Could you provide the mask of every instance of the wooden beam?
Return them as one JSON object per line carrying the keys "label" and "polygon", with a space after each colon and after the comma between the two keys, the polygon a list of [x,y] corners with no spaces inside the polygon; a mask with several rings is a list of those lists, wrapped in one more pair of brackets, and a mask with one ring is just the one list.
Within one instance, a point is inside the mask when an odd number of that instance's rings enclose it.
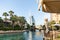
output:
{"label": "wooden beam", "polygon": [[44,2],[51,1],[60,1],[60,0],[43,0]]}

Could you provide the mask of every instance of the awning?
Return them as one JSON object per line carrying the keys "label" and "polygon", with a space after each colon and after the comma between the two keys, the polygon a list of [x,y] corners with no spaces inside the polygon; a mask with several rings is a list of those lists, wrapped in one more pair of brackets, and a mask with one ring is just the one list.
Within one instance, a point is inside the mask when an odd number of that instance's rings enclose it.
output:
{"label": "awning", "polygon": [[60,24],[53,24],[55,25],[51,25],[54,26],[60,26]]}
{"label": "awning", "polygon": [[42,3],[42,11],[44,12],[55,13],[60,13],[60,0],[43,0]]}

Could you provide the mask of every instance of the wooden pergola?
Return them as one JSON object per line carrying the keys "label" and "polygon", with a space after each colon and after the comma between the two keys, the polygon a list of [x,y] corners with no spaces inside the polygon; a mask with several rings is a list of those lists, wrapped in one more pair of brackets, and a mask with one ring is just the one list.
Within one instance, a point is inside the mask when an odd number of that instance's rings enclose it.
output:
{"label": "wooden pergola", "polygon": [[39,11],[41,6],[42,6],[42,10],[43,12],[54,13],[60,13],[60,0],[40,0],[39,4],[38,5],[38,9]]}

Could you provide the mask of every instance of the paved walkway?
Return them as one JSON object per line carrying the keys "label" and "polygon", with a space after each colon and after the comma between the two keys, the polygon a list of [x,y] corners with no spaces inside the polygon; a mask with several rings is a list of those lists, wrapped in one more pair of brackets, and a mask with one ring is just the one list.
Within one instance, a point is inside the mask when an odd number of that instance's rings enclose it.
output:
{"label": "paved walkway", "polygon": [[57,37],[60,33],[60,31],[50,31],[50,33],[46,34],[45,35],[45,40],[48,40],[46,39],[51,40],[60,40],[60,38],[57,38]]}

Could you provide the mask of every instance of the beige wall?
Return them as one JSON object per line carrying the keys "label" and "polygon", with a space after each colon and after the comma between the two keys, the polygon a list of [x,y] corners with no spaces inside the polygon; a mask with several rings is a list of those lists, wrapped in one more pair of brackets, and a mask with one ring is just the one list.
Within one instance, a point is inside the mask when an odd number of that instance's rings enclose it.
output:
{"label": "beige wall", "polygon": [[57,24],[60,20],[60,14],[52,13],[51,14],[51,20],[54,20]]}

